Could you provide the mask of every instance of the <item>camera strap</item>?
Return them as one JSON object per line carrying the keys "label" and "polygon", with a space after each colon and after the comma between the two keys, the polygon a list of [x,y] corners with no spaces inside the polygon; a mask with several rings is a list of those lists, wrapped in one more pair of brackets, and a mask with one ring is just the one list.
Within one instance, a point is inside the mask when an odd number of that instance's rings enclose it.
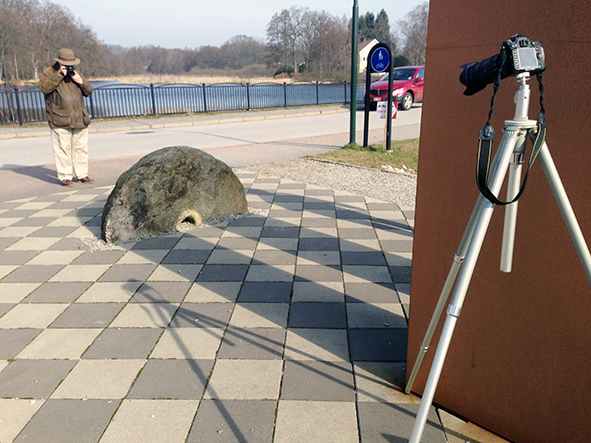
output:
{"label": "camera strap", "polygon": [[495,205],[505,205],[513,203],[519,200],[524,193],[530,171],[544,143],[546,134],[547,124],[545,117],[545,110],[543,102],[543,94],[542,73],[537,74],[540,91],[540,103],[541,111],[538,117],[536,131],[529,130],[528,133],[533,142],[533,146],[529,161],[528,167],[521,186],[520,190],[513,200],[509,201],[503,201],[498,199],[489,189],[488,184],[491,156],[495,133],[490,121],[494,111],[494,101],[500,84],[502,68],[507,56],[503,53],[498,76],[494,83],[494,93],[492,98],[488,121],[479,133],[479,139],[477,161],[477,172],[476,176],[478,188],[485,198]]}

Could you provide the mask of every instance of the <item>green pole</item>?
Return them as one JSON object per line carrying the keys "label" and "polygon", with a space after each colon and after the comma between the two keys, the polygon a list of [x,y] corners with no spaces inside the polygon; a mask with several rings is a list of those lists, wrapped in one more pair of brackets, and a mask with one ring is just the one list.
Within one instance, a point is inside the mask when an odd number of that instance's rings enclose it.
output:
{"label": "green pole", "polygon": [[359,13],[358,1],[354,0],[353,8],[352,31],[352,42],[351,65],[351,93],[350,116],[350,144],[356,143],[356,124],[357,98],[357,86],[358,64],[358,11]]}

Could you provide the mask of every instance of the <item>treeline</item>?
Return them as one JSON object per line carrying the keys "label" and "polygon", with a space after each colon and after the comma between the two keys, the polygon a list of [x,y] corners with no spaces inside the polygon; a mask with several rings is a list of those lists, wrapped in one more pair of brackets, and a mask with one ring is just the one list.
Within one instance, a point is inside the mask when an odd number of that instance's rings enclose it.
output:
{"label": "treeline", "polygon": [[[78,19],[66,8],[47,0],[0,0],[0,71],[4,82],[37,81],[42,70],[53,63],[58,50],[63,47],[71,48],[82,61],[85,75],[89,77],[111,77],[147,74],[219,74],[224,72],[249,77],[296,73],[304,78],[320,80],[347,80],[350,76],[351,38],[351,20],[346,17],[336,17],[324,11],[317,11],[295,6],[273,15],[267,27],[267,39],[263,40],[241,35],[233,37],[220,47],[204,46],[193,49],[169,49],[151,46],[127,48],[102,44],[95,33]],[[424,48],[417,51],[413,36],[413,26],[424,26],[424,32],[418,34],[426,36],[426,17],[429,3],[425,3],[422,10],[417,9],[397,25],[406,42],[399,51],[398,38],[392,34],[388,16],[384,10],[375,15],[369,12],[359,18],[360,37],[385,41],[390,44],[401,62],[424,63]]]}

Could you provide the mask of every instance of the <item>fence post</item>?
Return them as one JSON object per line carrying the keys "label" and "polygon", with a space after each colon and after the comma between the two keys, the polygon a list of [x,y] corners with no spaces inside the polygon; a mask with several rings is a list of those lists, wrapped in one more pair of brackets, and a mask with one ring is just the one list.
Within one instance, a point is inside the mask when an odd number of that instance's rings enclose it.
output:
{"label": "fence post", "polygon": [[20,103],[19,95],[19,91],[17,87],[14,87],[16,103],[17,107],[17,111],[19,123],[20,127],[21,126],[23,125],[23,121]]}
{"label": "fence post", "polygon": [[95,112],[93,100],[92,95],[89,96],[89,97],[91,112],[91,118],[93,119],[97,118],[95,116]]}
{"label": "fence post", "polygon": [[152,103],[152,115],[156,115],[156,107],[155,96],[154,87],[153,83],[150,83],[150,87]]}
{"label": "fence post", "polygon": [[246,85],[247,89],[247,110],[250,111],[250,85],[247,81]]}
{"label": "fence post", "polygon": [[202,84],[203,90],[203,96],[204,112],[208,112],[207,109],[206,91],[206,84],[204,83]]}
{"label": "fence post", "polygon": [[315,104],[319,105],[319,83],[320,82],[316,81],[316,101],[317,103]]}
{"label": "fence post", "polygon": [[347,83],[346,81],[342,82],[344,83],[344,98],[345,98],[344,102],[347,103]]}
{"label": "fence post", "polygon": [[286,82],[283,82],[284,88],[284,107],[287,108],[287,86]]}

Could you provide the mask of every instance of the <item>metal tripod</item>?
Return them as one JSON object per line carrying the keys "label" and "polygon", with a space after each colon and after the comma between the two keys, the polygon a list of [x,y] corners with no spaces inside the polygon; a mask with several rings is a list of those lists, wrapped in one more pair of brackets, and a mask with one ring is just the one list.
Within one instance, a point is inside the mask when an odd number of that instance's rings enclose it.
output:
{"label": "metal tripod", "polygon": [[[447,309],[447,315],[434,358],[409,443],[419,443],[422,436],[450,343],[486,233],[495,206],[480,193],[468,223],[429,325],[405,390],[409,394],[451,291],[457,278],[452,298]],[[537,122],[528,118],[529,98],[528,73],[523,73],[516,76],[520,85],[515,95],[516,111],[514,119],[505,121],[505,130],[501,143],[493,160],[488,189],[497,197],[508,170],[509,174],[507,189],[507,200],[511,201],[519,192],[526,138],[529,132],[537,127]],[[591,285],[591,256],[546,143],[544,142],[539,154],[541,164],[588,280]],[[504,272],[511,271],[517,212],[517,202],[506,206],[500,269]]]}

